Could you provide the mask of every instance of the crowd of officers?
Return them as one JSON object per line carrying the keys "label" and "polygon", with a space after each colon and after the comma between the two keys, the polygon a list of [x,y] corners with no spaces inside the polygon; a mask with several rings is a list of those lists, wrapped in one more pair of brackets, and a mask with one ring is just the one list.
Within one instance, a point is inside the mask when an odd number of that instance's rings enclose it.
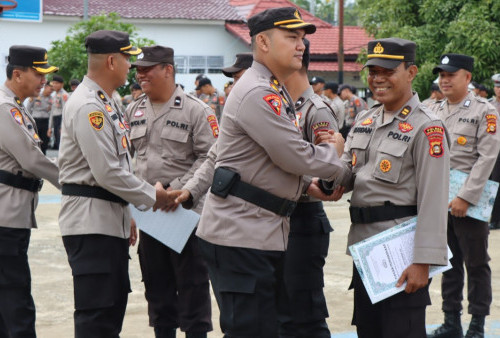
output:
{"label": "crowd of officers", "polygon": [[[197,77],[196,92],[188,95],[175,81],[174,50],[165,46],[133,47],[126,32],[96,31],[85,38],[89,72],[70,95],[62,89],[63,79],[55,75],[49,85],[45,76],[59,69],[49,64],[45,49],[19,45],[10,47],[6,83],[0,87],[0,198],[4,207],[0,225],[0,337],[35,337],[35,313],[27,254],[31,228],[37,227],[34,214],[43,177],[63,192],[59,224],[73,278],[75,337],[119,337],[131,286],[128,274],[129,246],[137,243],[137,229],[129,208],[174,211],[180,204],[202,215],[198,225],[180,255],[140,230],[138,250],[150,323],[157,338],[175,337],[178,328],[191,338],[204,338],[212,328],[209,279],[220,310],[219,324],[226,337],[329,337],[323,274],[332,229],[321,201],[336,201],[351,190],[349,246],[417,216],[413,261],[398,279],[397,287],[406,282],[405,291],[372,305],[358,271],[353,267],[354,310],[352,322],[360,337],[462,337],[461,314],[465,272],[468,280],[468,311],[472,316],[466,337],[484,337],[484,324],[492,299],[488,246],[488,224],[466,216],[468,207],[476,204],[499,153],[498,112],[487,100],[468,91],[475,59],[466,55],[449,53],[442,55],[433,72],[439,75],[438,95],[423,105],[411,85],[419,70],[415,64],[416,43],[398,38],[379,39],[368,42],[368,83],[376,103],[370,109],[351,86],[328,83],[316,76],[308,80],[309,43],[305,35],[314,33],[317,27],[304,21],[296,7],[266,9],[248,20],[253,52],[238,54],[234,65],[222,71],[233,80],[224,99],[205,76]],[[429,303],[429,265],[447,265],[447,244],[452,251],[451,268],[442,277],[444,324],[428,335],[425,330],[425,309]],[[137,68],[137,84],[132,85],[133,94],[125,112],[113,94],[125,83],[130,66]],[[469,175],[456,197],[448,203],[449,169],[458,169]],[[52,129],[59,149],[57,163],[44,155]],[[500,86],[500,75],[495,75],[495,93]],[[28,111],[21,103],[29,98]],[[500,102],[500,88],[494,103]]]}

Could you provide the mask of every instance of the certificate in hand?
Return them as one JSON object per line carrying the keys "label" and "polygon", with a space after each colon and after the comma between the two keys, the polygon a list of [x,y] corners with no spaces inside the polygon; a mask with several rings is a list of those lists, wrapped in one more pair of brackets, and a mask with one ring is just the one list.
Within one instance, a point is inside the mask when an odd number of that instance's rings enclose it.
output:
{"label": "certificate in hand", "polygon": [[[413,261],[413,256],[414,240],[417,218],[415,217],[392,228],[350,246],[349,248],[356,267],[359,273],[368,294],[373,304],[387,298],[404,290],[406,283],[398,288],[395,285],[402,273]],[[447,266],[430,266],[429,273],[430,278],[451,268],[451,264],[449,261]],[[453,257],[448,247],[448,258]]]}
{"label": "certificate in hand", "polygon": [[173,212],[164,212],[160,210],[153,212],[151,209],[147,211],[141,211],[132,206],[131,209],[132,216],[136,222],[138,228],[156,239],[180,254],[183,249],[193,230],[196,226],[200,217],[198,214],[190,210],[186,210],[180,206]]}
{"label": "certificate in hand", "polygon": [[[489,221],[499,186],[500,183],[489,180],[486,183],[477,205],[470,205],[467,211],[467,216],[486,222]],[[455,198],[468,177],[468,174],[453,168],[450,172],[449,197],[449,202]]]}

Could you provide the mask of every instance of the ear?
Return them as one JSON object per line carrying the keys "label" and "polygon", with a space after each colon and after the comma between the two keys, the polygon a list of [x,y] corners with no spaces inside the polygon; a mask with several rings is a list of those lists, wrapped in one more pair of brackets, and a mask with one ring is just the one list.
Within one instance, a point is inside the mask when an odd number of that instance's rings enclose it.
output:
{"label": "ear", "polygon": [[108,56],[106,60],[107,62],[107,66],[110,70],[114,70],[115,66],[114,64],[115,62],[114,58],[115,59],[113,54],[111,54],[109,55]]}
{"label": "ear", "polygon": [[166,64],[165,67],[165,78],[168,78],[173,77],[174,71],[174,66],[170,64]]}
{"label": "ear", "polygon": [[263,32],[256,35],[256,43],[258,48],[263,51],[266,52],[268,52],[270,48],[270,39],[268,35]]}
{"label": "ear", "polygon": [[412,65],[408,68],[409,78],[409,82],[412,82],[418,73],[418,69],[416,65]]}

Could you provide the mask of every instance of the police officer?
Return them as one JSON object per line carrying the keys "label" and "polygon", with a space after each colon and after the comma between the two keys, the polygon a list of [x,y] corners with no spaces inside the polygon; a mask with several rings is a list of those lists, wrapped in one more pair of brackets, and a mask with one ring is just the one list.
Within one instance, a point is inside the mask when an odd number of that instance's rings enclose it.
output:
{"label": "police officer", "polygon": [[218,121],[220,121],[223,108],[224,104],[224,96],[219,94],[217,90],[212,84],[210,79],[205,77],[200,79],[197,88],[196,86],[196,91],[199,90],[204,97],[202,100],[213,110],[216,116]]}
{"label": "police officer", "polygon": [[450,136],[451,168],[461,170],[469,175],[459,192],[449,204],[450,211],[448,217],[448,244],[453,254],[451,261],[453,268],[443,274],[441,287],[443,300],[442,308],[445,314],[445,322],[428,337],[462,336],[462,328],[460,320],[462,293],[464,282],[464,263],[467,270],[469,311],[472,317],[466,337],[484,337],[484,326],[485,316],[489,314],[490,306],[492,300],[491,271],[488,263],[490,259],[488,252],[488,223],[466,216],[468,206],[477,204],[493,167],[500,148],[500,134],[497,130],[498,113],[492,105],[485,99],[468,92],[468,85],[471,81],[474,59],[467,55],[447,53],[441,56],[439,65],[432,70],[434,74],[439,73],[439,85],[446,99],[433,105],[434,111],[444,122]]}
{"label": "police officer", "polygon": [[[190,179],[195,171],[205,160],[208,151],[218,136],[218,124],[212,109],[198,99],[186,93],[175,83],[174,52],[171,48],[161,46],[143,47],[143,56],[131,65],[137,69],[137,78],[145,95],[130,105],[125,114],[131,128],[130,135],[133,153],[137,155],[137,166],[136,173],[150,183],[159,181],[170,190],[179,189]],[[207,332],[212,330],[208,272],[199,252],[197,240],[193,233],[180,255],[142,231],[140,233],[139,254],[150,321],[150,325],[154,327],[156,337],[161,338],[175,337],[177,326],[186,333],[186,337],[202,338],[207,336]],[[200,214],[204,203],[199,203],[194,210]]]}
{"label": "police officer", "polygon": [[69,96],[65,89],[63,88],[64,84],[64,80],[62,76],[54,75],[52,79],[51,84],[54,90],[52,97],[53,101],[51,114],[49,124],[48,136],[51,137],[53,131],[54,135],[54,142],[53,149],[59,149],[61,126],[62,116],[62,112],[65,104]]}
{"label": "police officer", "polygon": [[308,174],[331,179],[344,171],[336,152],[343,148],[342,138],[335,136],[334,143],[315,146],[303,140],[297,126],[292,100],[282,84],[287,77],[302,67],[303,43],[304,34],[315,32],[315,26],[303,21],[299,12],[295,7],[269,9],[251,17],[248,22],[252,39],[254,62],[235,86],[224,109],[224,116],[217,145],[216,169],[211,190],[207,197],[197,232],[200,239],[200,247],[207,264],[215,295],[219,305],[221,329],[229,337],[278,337],[278,321],[282,312],[283,299],[286,295],[283,283],[284,252],[286,248],[289,229],[288,217],[301,193],[307,190],[311,195],[323,197],[316,180],[305,182],[301,175]]}
{"label": "police officer", "polygon": [[[500,229],[500,188],[497,194],[491,216],[489,227],[490,230],[495,230]],[[489,101],[496,109],[500,115],[500,74],[496,74],[491,77],[494,83],[494,90],[495,96],[490,99]],[[500,156],[498,156],[495,165],[491,174],[491,180],[498,182],[500,182]]]}
{"label": "police officer", "polygon": [[159,182],[154,187],[132,174],[127,131],[122,114],[111,97],[114,90],[125,83],[130,66],[129,56],[139,54],[140,50],[130,45],[128,33],[102,30],[93,33],[86,37],[85,44],[88,53],[89,65],[87,75],[69,99],[64,109],[61,144],[59,156],[60,178],[63,194],[59,222],[64,244],[73,276],[75,309],[74,318],[76,337],[118,337],[121,329],[130,287],[128,272],[128,253],[129,239],[134,242],[134,232],[130,230],[131,220],[128,202],[140,209],[167,207],[169,202],[168,195]]}
{"label": "police officer", "polygon": [[222,73],[227,77],[233,78],[234,82],[233,85],[240,79],[243,74],[251,65],[253,61],[253,56],[250,52],[248,53],[242,53],[236,54],[236,59],[234,64],[228,67],[222,69]]}
{"label": "police officer", "polygon": [[42,178],[47,179],[59,189],[57,165],[45,157],[40,148],[40,139],[35,122],[29,113],[25,111],[22,103],[26,98],[38,96],[46,81],[45,75],[57,71],[57,67],[48,64],[46,50],[42,48],[18,45],[10,47],[6,70],[7,79],[4,85],[0,86],[0,113],[1,117],[0,130],[0,260],[0,337],[36,337],[35,328],[35,307],[31,294],[31,278],[27,253],[32,228],[36,228],[35,210],[38,202],[38,192],[42,186]]}
{"label": "police officer", "polygon": [[351,286],[354,290],[354,311],[352,323],[357,326],[358,337],[408,338],[425,336],[425,307],[430,304],[428,285],[430,264],[447,265],[446,228],[446,210],[449,186],[449,153],[443,123],[420,102],[417,94],[412,91],[412,82],[418,71],[414,63],[416,46],[414,42],[397,38],[372,40],[368,44],[368,59],[364,66],[368,68],[368,85],[379,104],[358,114],[346,142],[344,154],[342,158],[351,169],[351,176],[346,187],[352,190],[350,213],[352,223],[348,236],[348,246],[358,242],[397,225],[418,214],[412,264],[405,269],[397,282],[398,287],[407,282],[405,291],[374,304],[371,303],[358,272],[354,267]]}
{"label": "police officer", "polygon": [[339,128],[343,128],[345,121],[345,106],[343,101],[342,101],[337,93],[338,91],[338,84],[334,82],[326,82],[323,93],[324,95],[324,99],[327,99],[329,101],[329,105],[333,107],[336,113],[338,120],[338,124]]}
{"label": "police officer", "polygon": [[48,130],[49,121],[52,105],[52,99],[51,94],[53,89],[50,83],[46,83],[43,89],[41,94],[36,97],[30,97],[27,107],[28,112],[30,112],[36,123],[38,130],[38,134],[41,140],[41,149],[44,155],[45,154],[50,140],[47,134]]}
{"label": "police officer", "polygon": [[444,97],[444,96],[441,91],[438,84],[437,83],[433,83],[430,89],[431,93],[430,97],[423,101],[421,102],[424,104],[429,107],[432,107],[433,104],[438,101],[442,100]]}
{"label": "police officer", "polygon": [[346,102],[345,121],[345,128],[341,131],[343,135],[347,135],[358,113],[369,108],[365,101],[361,98],[355,95],[351,86],[345,84],[339,87],[339,94],[340,98]]}
{"label": "police officer", "polygon": [[313,92],[319,96],[322,96],[323,94],[323,90],[325,85],[325,81],[322,77],[316,76],[311,79],[310,84],[312,86]]}

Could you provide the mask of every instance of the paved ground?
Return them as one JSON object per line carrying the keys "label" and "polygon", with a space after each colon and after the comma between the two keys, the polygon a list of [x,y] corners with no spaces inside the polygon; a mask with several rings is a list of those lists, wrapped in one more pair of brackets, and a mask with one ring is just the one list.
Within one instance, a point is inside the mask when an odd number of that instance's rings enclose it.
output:
{"label": "paved ground", "polygon": [[[47,183],[42,191],[37,213],[39,229],[33,231],[29,255],[33,281],[33,294],[37,309],[37,330],[39,338],[70,337],[73,332],[73,297],[71,273],[61,239],[57,221],[60,204],[60,200],[57,190]],[[332,332],[332,337],[339,338],[357,337],[350,323],[352,311],[352,292],[347,291],[351,276],[352,260],[345,253],[346,237],[349,225],[347,195],[340,202],[327,204],[326,209],[331,222],[335,229],[331,236],[330,252],[325,270],[325,288],[330,314],[328,324]],[[133,291],[130,296],[122,334],[122,338],[134,338],[153,337],[153,331],[148,326],[146,303],[143,295],[144,289],[142,284],[135,246],[131,251],[130,277]],[[496,298],[500,293],[500,230],[491,232],[490,247],[494,300],[491,311],[491,316],[487,317],[487,337],[500,337],[500,303]],[[427,309],[427,321],[429,330],[437,326],[442,320],[440,292],[440,278],[435,278],[431,286],[431,297],[434,304]],[[218,323],[218,309],[213,299],[214,331],[208,335],[214,338],[222,337]],[[470,315],[463,315],[463,324],[466,329],[470,319]]]}

